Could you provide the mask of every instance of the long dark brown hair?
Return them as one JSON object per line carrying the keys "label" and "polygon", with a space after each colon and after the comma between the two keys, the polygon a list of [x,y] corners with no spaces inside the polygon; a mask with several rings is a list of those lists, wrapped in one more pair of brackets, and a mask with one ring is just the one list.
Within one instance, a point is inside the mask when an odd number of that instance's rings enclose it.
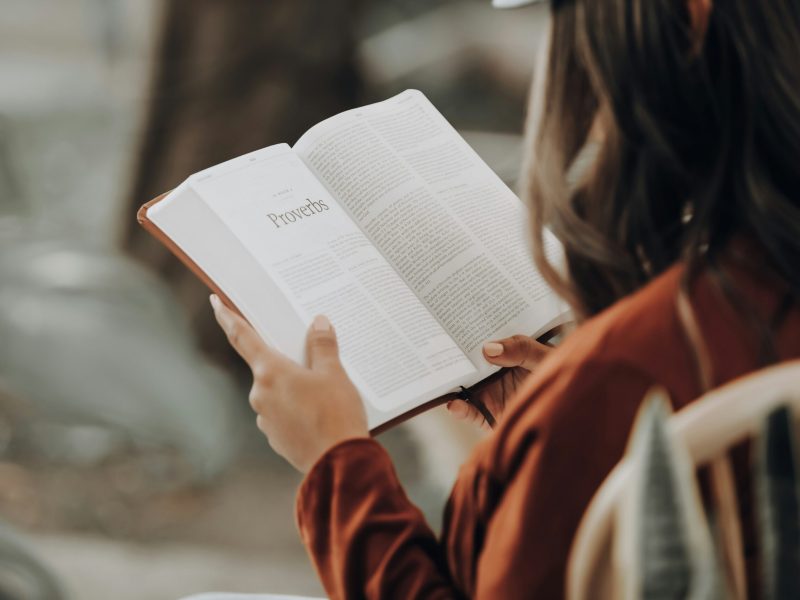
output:
{"label": "long dark brown hair", "polygon": [[[732,235],[745,233],[763,248],[768,266],[796,300],[800,295],[800,3],[796,0],[714,0],[704,37],[693,24],[686,0],[564,0],[553,2],[551,39],[543,95],[530,165],[524,174],[523,192],[531,205],[535,260],[549,282],[567,298],[580,317],[589,317],[634,291],[681,258],[693,268],[716,263]],[[568,183],[569,169],[590,138],[593,122],[602,130],[594,163],[575,186]],[[541,227],[548,225],[565,246],[567,273],[561,273],[545,260]]]}

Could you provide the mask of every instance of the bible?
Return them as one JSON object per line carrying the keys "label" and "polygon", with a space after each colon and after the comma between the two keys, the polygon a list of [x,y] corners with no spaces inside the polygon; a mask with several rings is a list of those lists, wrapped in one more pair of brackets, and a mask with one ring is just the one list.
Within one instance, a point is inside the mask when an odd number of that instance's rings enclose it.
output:
{"label": "bible", "polygon": [[[310,128],[294,145],[276,144],[195,173],[173,190],[146,203],[138,212],[138,221],[192,269],[228,306],[238,311],[270,346],[303,363],[306,331],[315,314],[326,314],[336,330],[343,365],[362,396],[371,432],[376,433],[409,416],[458,396],[469,400],[474,385],[497,376],[499,368],[488,363],[482,355],[482,342],[523,332],[538,337],[566,320],[569,311],[534,268],[525,233],[525,206],[420,92],[410,89],[392,98],[334,116]],[[561,246],[546,232],[546,251],[558,261]]]}

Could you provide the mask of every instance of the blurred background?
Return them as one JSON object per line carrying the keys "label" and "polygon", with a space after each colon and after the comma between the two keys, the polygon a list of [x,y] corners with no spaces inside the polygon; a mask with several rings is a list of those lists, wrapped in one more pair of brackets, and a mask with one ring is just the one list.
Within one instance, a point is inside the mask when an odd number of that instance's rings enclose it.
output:
{"label": "blurred background", "polygon": [[[520,159],[522,125],[535,55],[546,25],[546,7],[496,12],[483,0],[3,0],[0,15],[0,599],[173,599],[189,593],[212,590],[323,594],[295,531],[293,501],[300,476],[273,453],[256,429],[246,400],[250,379],[214,325],[203,285],[135,224],[137,206],[205,167],[276,142],[294,142],[304,130],[327,116],[413,87],[423,91],[505,181],[514,186]],[[479,434],[451,422],[442,411],[432,411],[379,437],[393,455],[408,492],[436,526],[457,466]]]}

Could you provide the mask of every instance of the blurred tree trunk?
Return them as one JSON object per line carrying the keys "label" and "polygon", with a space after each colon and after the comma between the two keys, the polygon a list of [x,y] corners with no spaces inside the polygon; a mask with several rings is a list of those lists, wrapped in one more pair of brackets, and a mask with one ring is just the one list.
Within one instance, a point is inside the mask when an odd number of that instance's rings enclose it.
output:
{"label": "blurred tree trunk", "polygon": [[156,270],[168,282],[189,312],[204,350],[221,359],[226,348],[207,303],[208,291],[194,276],[134,222],[137,207],[161,192],[171,189],[192,173],[247,152],[279,142],[293,143],[307,128],[326,117],[353,106],[359,101],[361,82],[354,63],[355,31],[360,0],[307,1],[283,0],[167,0],[160,43],[156,52],[150,104],[126,211],[122,243],[124,249]]}

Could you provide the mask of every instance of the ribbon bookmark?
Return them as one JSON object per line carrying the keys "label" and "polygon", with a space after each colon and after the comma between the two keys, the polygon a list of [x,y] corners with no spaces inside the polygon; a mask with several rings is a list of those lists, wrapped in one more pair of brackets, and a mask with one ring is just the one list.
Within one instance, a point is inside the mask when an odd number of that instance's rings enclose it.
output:
{"label": "ribbon bookmark", "polygon": [[471,390],[460,385],[461,389],[458,397],[471,405],[479,412],[491,428],[494,429],[496,425],[496,421],[492,414],[481,400],[473,396]]}

